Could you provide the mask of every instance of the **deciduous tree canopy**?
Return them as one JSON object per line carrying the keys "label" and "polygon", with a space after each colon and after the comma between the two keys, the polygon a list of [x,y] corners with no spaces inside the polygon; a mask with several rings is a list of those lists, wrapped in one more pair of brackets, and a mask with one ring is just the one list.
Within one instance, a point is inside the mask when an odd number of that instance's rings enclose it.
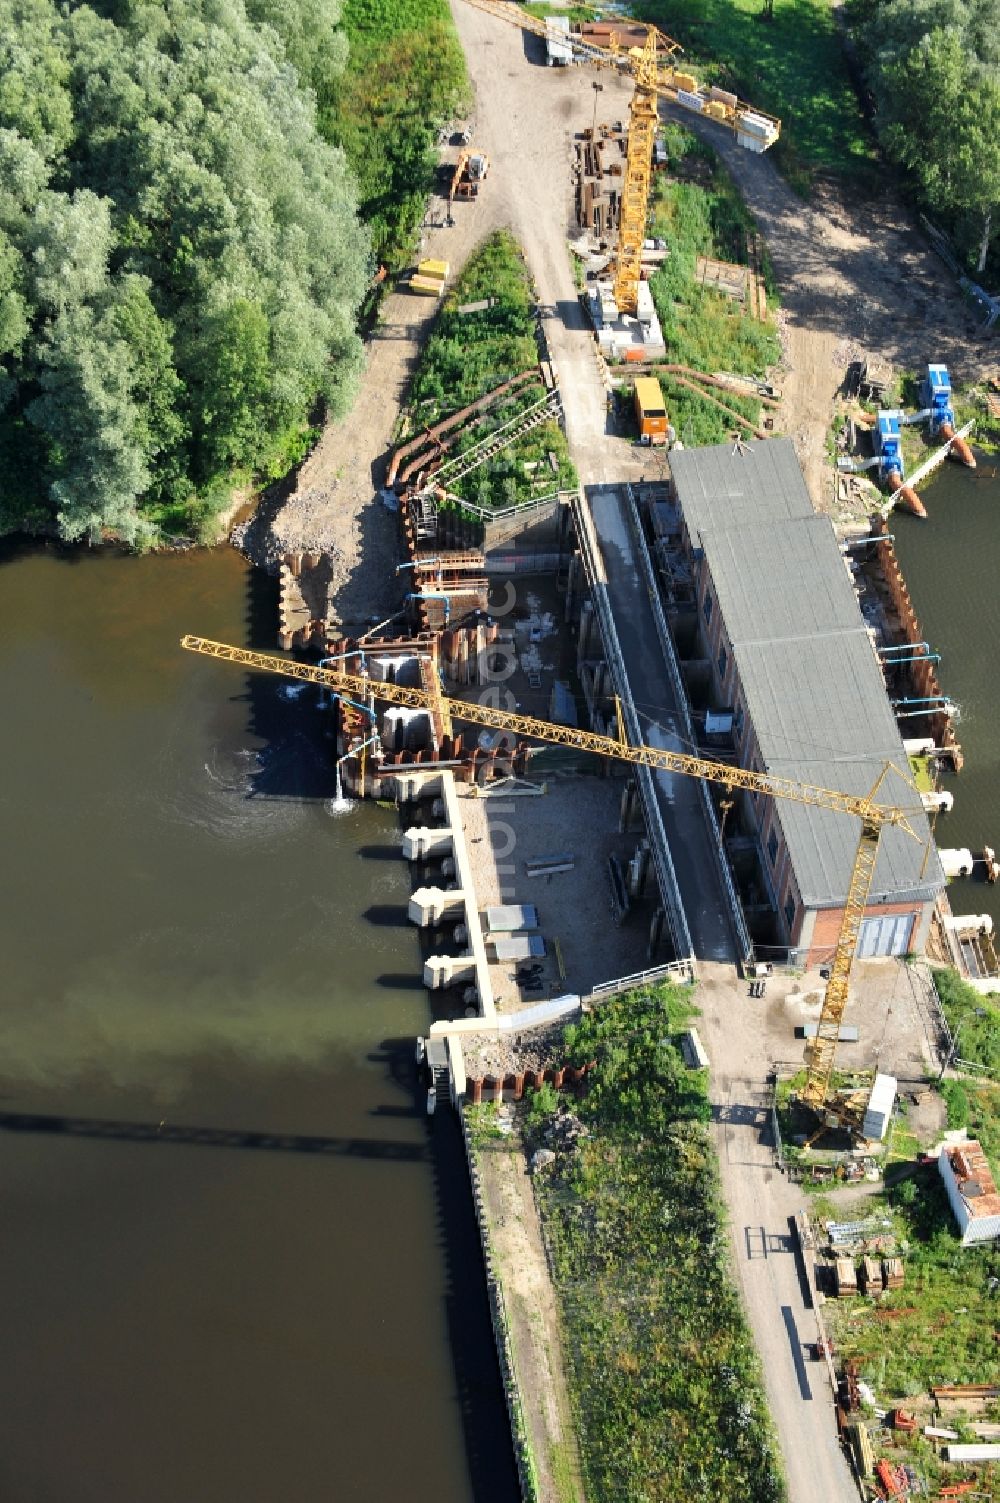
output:
{"label": "deciduous tree canopy", "polygon": [[950,224],[977,272],[983,273],[1000,220],[1000,0],[855,0],[854,10],[868,61],[868,74],[876,101],[876,124],[889,155],[910,171],[927,205]]}
{"label": "deciduous tree canopy", "polygon": [[158,523],[185,530],[196,524],[239,472],[279,473],[301,453],[309,413],[318,395],[335,411],[347,401],[361,358],[353,319],[372,268],[368,236],[358,219],[354,180],[342,154],[317,134],[311,68],[329,78],[344,58],[335,7],[324,0],[100,0],[90,5],[40,0],[0,0],[0,526],[56,526],[64,539],[97,538],[109,529],[131,543],[152,536]]}

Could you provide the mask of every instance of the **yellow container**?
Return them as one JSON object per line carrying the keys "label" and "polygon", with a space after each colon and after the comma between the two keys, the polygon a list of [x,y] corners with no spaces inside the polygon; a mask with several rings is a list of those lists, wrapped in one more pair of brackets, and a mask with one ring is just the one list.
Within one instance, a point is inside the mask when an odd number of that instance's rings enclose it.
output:
{"label": "yellow container", "polygon": [[725,104],[719,101],[710,101],[705,108],[705,113],[711,118],[718,121],[725,121],[728,117],[729,112]]}
{"label": "yellow container", "polygon": [[675,87],[680,90],[693,93],[697,92],[698,88],[697,81],[693,75],[679,72],[675,72],[673,76],[673,82]]}
{"label": "yellow container", "polygon": [[409,279],[408,286],[411,291],[423,295],[437,297],[441,295],[443,288],[443,283],[439,280],[414,274]]}
{"label": "yellow container", "polygon": [[442,260],[427,259],[418,264],[417,271],[418,276],[431,278],[440,281],[445,281],[449,273],[449,263]]}

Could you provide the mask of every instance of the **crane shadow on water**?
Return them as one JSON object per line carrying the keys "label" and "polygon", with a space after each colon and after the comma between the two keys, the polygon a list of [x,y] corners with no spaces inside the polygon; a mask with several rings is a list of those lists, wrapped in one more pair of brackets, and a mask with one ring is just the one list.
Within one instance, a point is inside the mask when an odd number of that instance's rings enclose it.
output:
{"label": "crane shadow on water", "polygon": [[428,1154],[425,1144],[369,1138],[290,1133],[176,1124],[167,1121],[151,1122],[68,1116],[53,1114],[2,1112],[0,1116],[0,1131],[149,1143],[348,1157],[399,1162],[427,1160]]}

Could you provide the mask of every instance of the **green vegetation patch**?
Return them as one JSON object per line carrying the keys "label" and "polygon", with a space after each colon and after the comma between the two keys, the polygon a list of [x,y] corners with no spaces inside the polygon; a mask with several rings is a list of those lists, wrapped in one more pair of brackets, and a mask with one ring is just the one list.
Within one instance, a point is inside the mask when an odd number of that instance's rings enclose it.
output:
{"label": "green vegetation patch", "polygon": [[[535,1181],[560,1302],[589,1503],[619,1503],[623,1499],[689,1503],[728,1498],[764,1503],[784,1496],[757,1360],[731,1277],[713,1156],[706,1127],[709,1111],[704,1075],[686,1068],[677,1045],[678,1031],[692,1012],[689,990],[669,986],[629,993],[605,1004],[565,1031],[566,1056],[574,1063],[597,1062],[577,1111],[588,1132],[579,1136],[554,1133],[557,1161]],[[546,1127],[535,1111],[537,1141],[546,1142]]]}
{"label": "green vegetation patch", "polygon": [[782,135],[772,152],[793,181],[809,167],[822,167],[847,173],[872,157],[871,143],[850,81],[831,6],[824,0],[774,0],[772,20],[765,19],[766,0],[640,0],[635,12],[654,22],[686,47],[685,65],[690,64],[700,82],[713,83],[734,91],[751,104],[782,119]]}
{"label": "green vegetation patch", "polygon": [[964,1128],[970,1138],[978,1139],[989,1161],[996,1181],[1000,1184],[1000,1087],[992,1086],[966,1079],[947,1079],[941,1083],[941,1092],[946,1104],[949,1129]]}
{"label": "green vegetation patch", "polygon": [[878,102],[875,121],[885,154],[901,168],[915,197],[939,218],[972,274],[993,286],[1000,267],[1000,223],[996,212],[1000,192],[1000,3],[989,0],[928,12],[921,0],[849,0],[846,10],[868,86]]}
{"label": "green vegetation patch", "polygon": [[551,16],[568,17],[572,26],[591,21],[599,16],[599,7],[580,5],[560,5],[544,3],[527,3],[523,5],[524,12],[538,19],[545,19]]}
{"label": "green vegetation patch", "polygon": [[911,776],[918,792],[934,792],[936,788],[933,760],[928,756],[912,755],[908,759]]}
{"label": "green vegetation patch", "polygon": [[950,1030],[957,1044],[956,1055],[971,1063],[983,1074],[1000,1081],[1000,992],[985,996],[963,980],[955,970],[941,968],[933,972],[934,983]]}
{"label": "green vegetation patch", "polygon": [[362,215],[371,229],[377,257],[393,269],[402,265],[422,216],[436,167],[436,140],[439,127],[468,104],[469,88],[464,59],[446,0],[344,0],[342,21],[351,47],[343,76],[329,78],[319,101],[319,122],[326,137],[344,148],[358,181]]}
{"label": "green vegetation patch", "polygon": [[[748,315],[739,302],[697,282],[697,261],[700,256],[747,264],[747,237],[755,235],[755,225],[716,154],[688,131],[675,125],[664,130],[671,175],[658,177],[651,209],[651,234],[667,241],[669,254],[650,282],[670,361],[707,373],[722,371],[761,378],[780,360],[781,350],[772,319],[762,323]],[[719,408],[666,376],[662,378],[668,413],[679,438],[688,446],[725,442],[734,427],[734,420]],[[728,392],[716,391],[712,394],[756,424],[760,417],[760,402]],[[763,249],[761,273],[769,298],[775,296],[774,280]]]}
{"label": "green vegetation patch", "polygon": [[[490,236],[468,262],[445,301],[423,351],[411,389],[406,428],[431,426],[516,376],[538,367],[534,289],[518,244],[506,230]],[[511,506],[577,483],[565,436],[555,419],[535,427],[449,488],[462,498],[488,508]],[[448,455],[458,457],[546,396],[540,376],[537,384],[529,384],[496,404],[482,420],[466,428]],[[488,300],[492,305],[475,313],[459,314],[461,305]]]}
{"label": "green vegetation patch", "polygon": [[860,1296],[828,1301],[823,1311],[835,1341],[838,1359],[856,1357],[880,1404],[890,1405],[926,1392],[932,1384],[995,1382],[997,1366],[996,1330],[999,1298],[991,1281],[1000,1278],[1000,1252],[989,1247],[962,1247],[936,1164],[927,1166],[883,1196],[864,1201],[864,1215],[891,1216],[894,1239],[902,1252],[905,1270],[905,1287],[871,1299]]}

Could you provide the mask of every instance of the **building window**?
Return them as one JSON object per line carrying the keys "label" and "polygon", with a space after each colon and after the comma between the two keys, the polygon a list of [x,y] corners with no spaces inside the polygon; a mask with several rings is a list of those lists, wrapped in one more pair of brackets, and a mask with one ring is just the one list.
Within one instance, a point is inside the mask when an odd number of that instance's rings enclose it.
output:
{"label": "building window", "polygon": [[793,930],[796,908],[794,897],[790,895],[784,907],[784,913],[786,920],[789,937],[791,938]]}
{"label": "building window", "polygon": [[713,611],[713,600],[710,593],[707,589],[703,603],[703,614],[706,623],[710,623]]}
{"label": "building window", "polygon": [[722,647],[719,652],[717,663],[717,667],[720,680],[724,682],[728,660],[726,649]]}
{"label": "building window", "polygon": [[767,843],[767,848],[772,867],[775,865],[778,851],[778,838],[773,828],[769,835]]}

